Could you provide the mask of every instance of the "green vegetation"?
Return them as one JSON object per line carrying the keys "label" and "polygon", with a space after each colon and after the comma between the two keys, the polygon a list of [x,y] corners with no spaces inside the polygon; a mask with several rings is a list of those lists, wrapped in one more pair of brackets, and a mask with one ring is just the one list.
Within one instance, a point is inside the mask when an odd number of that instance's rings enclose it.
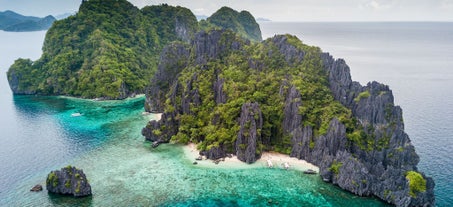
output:
{"label": "green vegetation", "polygon": [[262,41],[261,32],[260,28],[254,17],[247,11],[243,11],[239,12],[227,7],[223,7],[206,20],[202,20],[200,23],[201,28],[206,30],[214,28],[220,28],[229,29],[235,32],[244,38],[254,41],[258,42]]}
{"label": "green vegetation", "polygon": [[[36,61],[20,59],[13,64],[8,72],[8,78],[10,82],[18,79],[17,93],[52,95],[67,95],[88,98],[100,97],[110,99],[124,98],[134,93],[142,93],[147,85],[156,68],[161,49],[170,41],[185,40],[197,30],[198,26],[195,16],[188,9],[163,5],[146,7],[140,10],[125,0],[118,0],[107,3],[102,0],[83,1],[77,14],[56,22],[47,32],[43,48],[43,55]],[[176,25],[180,30],[176,31]]]}
{"label": "green vegetation", "polygon": [[415,171],[409,171],[407,172],[406,173],[406,178],[409,182],[409,195],[414,198],[416,198],[417,194],[417,193],[426,191],[426,181],[421,174]]}
{"label": "green vegetation", "polygon": [[46,181],[46,185],[47,185],[51,184],[54,188],[55,187],[58,185],[58,178],[54,172],[51,172],[48,176],[48,177]]}
{"label": "green vegetation", "polygon": [[335,174],[336,175],[338,175],[340,173],[340,169],[343,164],[344,163],[338,162],[335,160],[332,163],[330,169],[329,167],[329,171]]}
{"label": "green vegetation", "polygon": [[70,180],[67,180],[65,183],[65,187],[68,188],[72,187],[71,186]]}
{"label": "green vegetation", "polygon": [[81,181],[77,181],[76,190],[75,188],[75,193],[80,193]]}
{"label": "green vegetation", "polygon": [[65,168],[68,172],[69,176],[72,176],[72,172],[73,174],[72,170],[72,166],[70,165],[66,166]]}
{"label": "green vegetation", "polygon": [[384,197],[386,197],[391,194],[391,191],[387,189],[385,190],[384,191]]}
{"label": "green vegetation", "polygon": [[376,137],[375,132],[375,126],[369,124],[365,127],[359,124],[356,120],[352,119],[346,122],[347,132],[347,137],[349,141],[353,144],[357,146],[362,150],[369,151],[367,152],[374,150],[381,151],[385,149],[388,149],[391,137],[385,133],[382,134],[381,137]]}
{"label": "green vegetation", "polygon": [[[303,126],[312,126],[315,137],[327,133],[331,119],[336,118],[354,130],[354,126],[351,116],[351,111],[335,100],[331,94],[328,83],[328,77],[325,71],[320,68],[324,67],[320,58],[321,50],[316,47],[307,46],[294,36],[286,35],[286,42],[305,52],[304,62],[287,62],[271,39],[266,40],[262,43],[253,43],[244,47],[242,51],[230,51],[226,53],[219,59],[208,62],[206,66],[190,66],[182,70],[179,76],[179,82],[183,90],[170,89],[167,93],[165,113],[179,111],[175,106],[181,106],[184,92],[187,88],[185,83],[192,81],[192,90],[196,88],[202,104],[198,106],[191,104],[190,109],[192,113],[179,114],[175,117],[180,124],[177,134],[170,139],[175,142],[186,143],[190,141],[198,143],[199,150],[208,150],[214,147],[222,146],[232,152],[240,127],[237,121],[240,115],[242,104],[249,102],[257,102],[262,113],[263,127],[259,132],[262,138],[259,151],[266,150],[272,150],[286,154],[291,153],[291,134],[284,134],[282,127],[283,112],[287,90],[294,86],[301,94],[301,100],[292,100],[302,102],[299,113],[303,118]],[[228,98],[225,104],[215,104],[215,93],[212,85],[217,78],[224,79],[223,91]],[[232,32],[223,32],[221,39],[225,41],[236,41],[245,43]],[[262,70],[249,67],[249,60],[263,65]],[[155,135],[163,134],[164,128],[152,130]],[[315,146],[316,138],[310,142],[310,149]],[[177,92],[175,98],[170,98],[173,92]],[[284,94],[280,94],[281,87]]]}
{"label": "green vegetation", "polygon": [[368,98],[370,96],[370,92],[368,90],[363,92],[362,92],[353,100],[356,102],[358,102],[362,99]]}
{"label": "green vegetation", "polygon": [[137,93],[143,93],[148,85],[151,78],[156,70],[160,54],[164,46],[173,41],[182,41],[189,42],[199,28],[222,28],[234,31],[246,38],[256,41],[261,41],[261,34],[260,29],[254,18],[249,12],[243,11],[239,13],[227,7],[222,8],[206,21],[198,23],[194,14],[188,9],[181,7],[175,7],[164,4],[156,6],[147,6],[140,10],[125,0],[111,0],[107,3],[103,0],[82,1],[78,13],[63,20],[55,21],[52,27],[47,32],[43,48],[43,54],[40,59],[33,61],[26,59],[18,59],[10,68],[7,74],[13,92],[17,94],[65,95],[88,98],[122,99]]}

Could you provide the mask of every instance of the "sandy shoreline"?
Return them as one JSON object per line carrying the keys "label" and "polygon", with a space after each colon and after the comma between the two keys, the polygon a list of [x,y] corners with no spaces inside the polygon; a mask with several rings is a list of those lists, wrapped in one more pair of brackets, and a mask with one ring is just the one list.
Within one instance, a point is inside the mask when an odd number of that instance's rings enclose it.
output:
{"label": "sandy shoreline", "polygon": [[[275,152],[264,152],[259,160],[252,164],[247,164],[237,159],[237,157],[233,155],[231,158],[226,157],[225,159],[217,164],[216,164],[211,160],[207,160],[204,156],[202,161],[197,161],[197,166],[216,168],[267,168],[268,159],[272,162],[273,168],[284,169],[284,163],[289,163],[289,170],[293,170],[304,171],[310,169],[319,172],[319,168],[316,166],[303,160],[300,160],[296,158],[289,157],[288,155],[282,154]],[[190,160],[192,162],[196,161],[195,158],[199,157],[199,152],[196,148],[196,144],[191,143],[190,144],[183,146],[184,155],[186,159]]]}
{"label": "sandy shoreline", "polygon": [[161,119],[162,115],[162,113],[154,113],[146,112],[142,112],[142,115],[145,116],[150,116],[150,120],[154,120],[159,121]]}

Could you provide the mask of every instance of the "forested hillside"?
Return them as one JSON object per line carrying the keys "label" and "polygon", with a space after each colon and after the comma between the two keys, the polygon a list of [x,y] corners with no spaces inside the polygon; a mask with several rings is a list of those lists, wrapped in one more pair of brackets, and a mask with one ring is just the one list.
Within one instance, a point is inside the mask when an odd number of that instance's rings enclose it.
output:
{"label": "forested hillside", "polygon": [[164,45],[171,41],[179,40],[188,42],[198,28],[198,24],[194,15],[186,8],[163,5],[146,7],[140,10],[125,0],[111,1],[91,0],[83,2],[77,14],[56,22],[47,32],[43,48],[43,55],[39,60],[33,61],[26,59],[19,59],[13,64],[8,72],[8,79],[13,92],[17,94],[66,95],[88,98],[122,99],[137,93],[143,93],[156,68],[160,52]]}

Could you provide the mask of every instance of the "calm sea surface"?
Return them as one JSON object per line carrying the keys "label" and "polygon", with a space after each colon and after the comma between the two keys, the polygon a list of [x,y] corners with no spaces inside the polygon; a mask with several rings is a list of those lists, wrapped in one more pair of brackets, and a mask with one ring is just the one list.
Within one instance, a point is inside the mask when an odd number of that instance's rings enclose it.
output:
{"label": "calm sea surface", "polygon": [[[98,102],[71,98],[57,97],[12,96],[6,78],[7,68],[19,57],[37,59],[40,55],[45,32],[9,33],[0,31],[0,206],[129,206],[267,206],[271,205],[296,206],[385,206],[385,204],[372,198],[360,198],[323,182],[316,176],[306,176],[297,171],[270,170],[261,166],[245,169],[240,166],[231,169],[194,167],[189,159],[184,158],[182,148],[174,145],[165,145],[153,150],[140,134],[141,129],[152,116],[142,116],[143,106],[143,97],[121,101]],[[438,206],[452,205],[453,185],[448,176],[453,175],[452,147],[453,117],[453,24],[447,23],[261,23],[264,38],[279,33],[290,33],[296,35],[308,44],[320,46],[324,51],[329,51],[335,58],[344,58],[351,67],[353,78],[363,84],[373,79],[390,85],[394,92],[396,101],[403,109],[406,128],[421,158],[420,169],[435,179]],[[84,169],[93,187],[93,196],[81,199],[49,195],[45,192],[32,193],[28,190],[37,183],[45,184],[45,177],[50,170],[61,168],[70,164]],[[82,117],[70,117],[75,112],[83,113]]]}

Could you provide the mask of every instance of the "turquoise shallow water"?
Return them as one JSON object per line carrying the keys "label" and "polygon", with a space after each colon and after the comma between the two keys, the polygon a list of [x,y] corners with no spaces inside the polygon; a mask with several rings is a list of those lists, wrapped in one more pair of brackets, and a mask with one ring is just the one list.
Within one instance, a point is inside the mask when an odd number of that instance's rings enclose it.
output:
{"label": "turquoise shallow water", "polygon": [[[30,170],[25,177],[12,184],[11,188],[1,194],[0,206],[159,206],[386,206],[382,202],[369,198],[361,198],[346,192],[334,186],[325,183],[317,176],[305,175],[296,170],[268,169],[263,166],[249,167],[245,165],[230,169],[201,167],[192,165],[192,160],[184,156],[183,148],[178,145],[163,145],[153,150],[140,134],[141,127],[154,115],[142,116],[144,97],[120,101],[112,101],[100,102],[70,98],[54,97],[38,97],[16,96],[14,100],[17,111],[31,122],[52,122],[54,126],[42,128],[43,131],[56,130],[57,137],[36,135],[49,146],[38,157],[55,155],[36,163],[28,163],[28,167],[23,170]],[[92,186],[93,196],[80,199],[69,197],[48,195],[45,191],[37,193],[28,192],[32,186],[39,183],[44,184],[46,175],[51,170],[63,167],[69,164],[84,169]],[[81,117],[72,117],[71,113],[82,113]],[[35,166],[41,166],[39,170],[35,170]]]}
{"label": "turquoise shallow water", "polygon": [[[19,56],[37,59],[40,55],[45,32],[12,33],[0,32],[0,206],[195,206],[276,205],[276,201],[281,206],[312,206],[379,206],[386,205],[373,199],[357,197],[321,181],[316,177],[305,176],[293,171],[270,170],[258,167],[251,169],[208,169],[191,166],[191,160],[184,159],[181,147],[165,145],[153,150],[140,134],[141,128],[150,117],[141,116],[143,99],[114,102],[96,102],[69,98],[12,96],[6,80],[6,70]],[[395,95],[395,102],[403,107],[406,130],[421,158],[419,168],[436,180],[435,194],[438,206],[451,206],[453,202],[452,162],[453,130],[453,92],[453,23],[271,23],[261,23],[264,38],[279,33],[295,34],[308,44],[316,45],[338,57],[344,58],[351,67],[352,78],[364,84],[368,81],[375,80],[389,84]],[[62,167],[71,164],[84,169],[93,185],[94,196],[81,199],[67,197],[49,196],[46,192],[32,193],[28,190],[37,183],[43,183],[48,172]],[[82,117],[70,117],[75,112],[83,113]],[[267,203],[272,198],[272,204]]]}

